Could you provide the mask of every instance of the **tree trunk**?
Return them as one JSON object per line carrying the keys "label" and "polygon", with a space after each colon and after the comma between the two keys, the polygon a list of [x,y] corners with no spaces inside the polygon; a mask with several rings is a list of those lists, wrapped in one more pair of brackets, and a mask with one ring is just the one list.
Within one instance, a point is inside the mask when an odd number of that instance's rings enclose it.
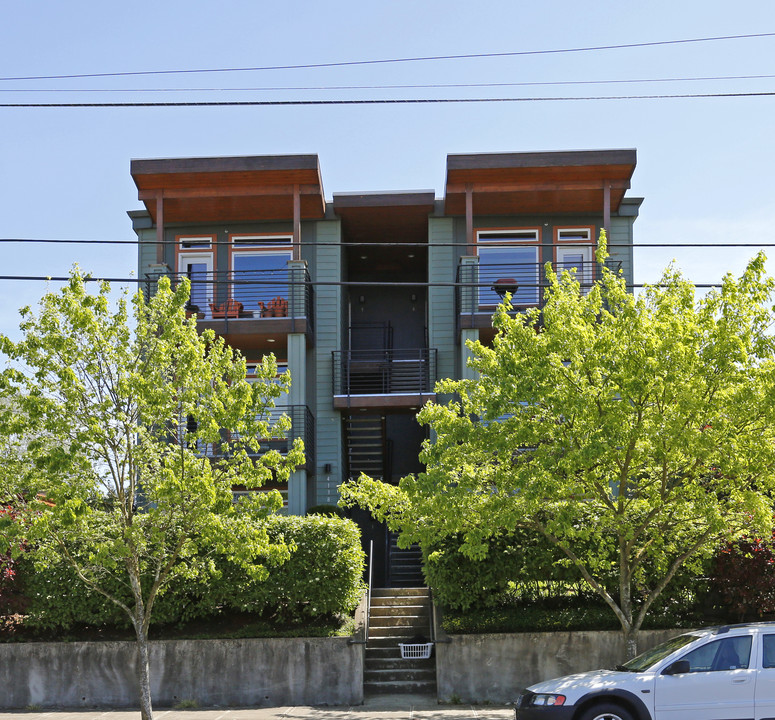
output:
{"label": "tree trunk", "polygon": [[626,656],[628,660],[634,658],[638,653],[637,649],[638,631],[631,626],[628,630],[623,630],[625,645]]}
{"label": "tree trunk", "polygon": [[149,652],[147,633],[146,633],[142,627],[136,629],[136,670],[139,693],[141,713],[141,720],[152,720],[153,716],[150,683]]}

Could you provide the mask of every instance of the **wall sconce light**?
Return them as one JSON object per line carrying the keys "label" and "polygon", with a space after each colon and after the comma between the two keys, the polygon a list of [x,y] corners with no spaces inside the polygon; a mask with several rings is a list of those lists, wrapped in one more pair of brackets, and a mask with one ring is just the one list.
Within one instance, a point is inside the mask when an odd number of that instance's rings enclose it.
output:
{"label": "wall sconce light", "polygon": [[360,304],[364,304],[365,302],[365,296],[360,294],[359,299]]}
{"label": "wall sconce light", "polygon": [[332,464],[330,463],[326,463],[324,466],[324,473],[329,474],[331,473],[332,469]]}

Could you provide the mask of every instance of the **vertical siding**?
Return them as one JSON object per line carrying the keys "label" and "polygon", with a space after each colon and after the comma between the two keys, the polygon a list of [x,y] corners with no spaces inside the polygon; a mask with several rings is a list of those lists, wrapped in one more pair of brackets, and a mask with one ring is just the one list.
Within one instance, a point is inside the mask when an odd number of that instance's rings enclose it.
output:
{"label": "vertical siding", "polygon": [[[610,234],[608,248],[611,262],[621,262],[621,268],[629,288],[634,281],[633,262],[633,249],[630,244],[633,242],[633,217],[620,217],[612,216]],[[617,243],[622,244],[622,246],[617,247]]]}
{"label": "vertical siding", "polygon": [[[342,308],[342,286],[330,285],[315,285],[315,312],[314,385],[310,390],[315,404],[317,465],[316,498],[309,498],[310,503],[333,503],[338,501],[338,486],[343,478],[342,455],[341,416],[333,407],[332,366],[332,351],[341,349]],[[341,228],[339,220],[318,222],[316,234],[317,244],[310,270],[314,281],[341,281]],[[329,463],[332,469],[330,474],[323,472],[322,467]]]}
{"label": "vertical siding", "polygon": [[[437,349],[437,378],[457,377],[455,365],[456,345],[455,289],[451,284],[445,287],[430,287],[428,294],[428,324],[430,347]],[[455,261],[455,248],[448,245],[454,241],[453,222],[451,218],[429,218],[429,245],[428,274],[430,283],[454,283],[456,270]]]}
{"label": "vertical siding", "polygon": [[139,278],[143,279],[147,273],[151,271],[151,267],[157,263],[156,256],[156,232],[154,228],[149,228],[136,231],[139,239],[138,252],[138,260]]}

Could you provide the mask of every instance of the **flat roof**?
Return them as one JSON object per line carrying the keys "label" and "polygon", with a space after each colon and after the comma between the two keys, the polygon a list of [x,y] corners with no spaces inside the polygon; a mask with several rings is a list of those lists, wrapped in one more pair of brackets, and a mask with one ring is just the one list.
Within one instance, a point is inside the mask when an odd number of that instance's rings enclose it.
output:
{"label": "flat roof", "polygon": [[636,149],[616,149],[612,150],[593,150],[513,153],[448,154],[445,200],[445,213],[452,215],[465,215],[466,189],[470,188],[473,196],[474,214],[509,214],[576,213],[599,212],[603,205],[603,195],[606,185],[610,188],[611,208],[617,210],[630,183],[636,164]]}
{"label": "flat roof", "polygon": [[271,155],[255,156],[161,159],[133,159],[129,170],[138,189],[138,196],[156,223],[157,198],[164,198],[164,223],[185,222],[228,222],[293,218],[294,187],[299,187],[301,219],[321,219],[326,211],[318,155]]}

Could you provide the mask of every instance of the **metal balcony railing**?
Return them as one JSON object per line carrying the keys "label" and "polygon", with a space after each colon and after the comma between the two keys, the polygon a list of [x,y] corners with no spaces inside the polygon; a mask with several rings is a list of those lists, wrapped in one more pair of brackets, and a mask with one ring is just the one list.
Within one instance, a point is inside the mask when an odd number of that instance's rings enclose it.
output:
{"label": "metal balcony railing", "polygon": [[304,318],[312,326],[313,291],[308,270],[296,267],[271,270],[241,271],[197,271],[189,273],[158,273],[146,274],[148,295],[154,292],[159,279],[163,275],[169,276],[174,285],[183,277],[188,277],[191,283],[191,292],[188,310],[202,320],[230,320],[273,317]]}
{"label": "metal balcony railing", "polygon": [[[457,283],[456,304],[460,314],[483,312],[492,312],[497,305],[501,303],[506,293],[511,293],[511,302],[514,307],[536,306],[543,304],[543,293],[548,284],[545,276],[543,263],[483,264],[472,263],[459,265],[457,269]],[[570,262],[552,262],[553,269],[557,272],[567,270],[575,275],[581,286],[581,293],[588,292],[595,280],[600,277],[600,264],[594,261]],[[615,271],[621,268],[621,261],[606,261],[605,266]]]}
{"label": "metal balcony railing", "polygon": [[334,395],[346,396],[357,395],[419,394],[432,392],[436,379],[437,350],[428,348],[404,349],[355,350],[341,351],[333,351],[333,379]]}
{"label": "metal balcony railing", "polygon": [[[280,437],[264,438],[259,440],[261,449],[254,456],[259,457],[270,450],[275,450],[284,455],[288,452],[295,438],[301,438],[305,446],[305,468],[315,468],[315,423],[313,414],[306,405],[288,405],[286,406],[277,406],[269,411],[268,416],[269,423],[274,423],[283,415],[287,415],[291,421],[291,427]],[[223,432],[221,444],[198,442],[197,449],[201,455],[215,459],[227,455],[229,451],[229,440],[235,436],[230,436]],[[181,423],[179,429],[179,438],[183,438],[186,432],[192,432],[196,430],[195,422],[190,418],[185,422]]]}

